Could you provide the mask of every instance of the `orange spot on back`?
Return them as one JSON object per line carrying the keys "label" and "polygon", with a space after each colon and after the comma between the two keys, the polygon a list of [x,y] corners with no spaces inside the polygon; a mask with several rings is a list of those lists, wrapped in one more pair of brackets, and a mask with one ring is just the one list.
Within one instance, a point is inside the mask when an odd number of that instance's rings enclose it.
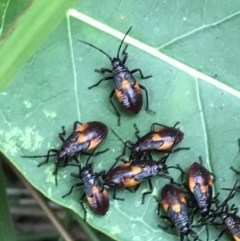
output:
{"label": "orange spot on back", "polygon": [[240,241],[240,237],[239,237],[235,235],[233,235],[234,240],[236,241]]}
{"label": "orange spot on back", "polygon": [[167,212],[169,207],[169,204],[168,203],[164,198],[161,202],[164,210],[166,211],[164,212]]}
{"label": "orange spot on back", "polygon": [[171,207],[173,211],[177,213],[181,212],[181,207],[180,203],[178,203],[171,206]]}

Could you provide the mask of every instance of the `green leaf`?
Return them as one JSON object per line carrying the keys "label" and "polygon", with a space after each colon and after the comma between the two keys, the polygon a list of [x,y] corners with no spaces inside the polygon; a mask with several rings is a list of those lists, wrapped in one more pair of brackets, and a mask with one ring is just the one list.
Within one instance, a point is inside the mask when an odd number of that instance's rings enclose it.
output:
{"label": "green leaf", "polygon": [[[61,130],[61,126],[65,125],[68,134],[72,133],[72,125],[75,120],[86,122],[92,120],[101,120],[117,131],[123,139],[135,140],[133,123],[137,123],[142,135],[149,130],[151,123],[159,122],[170,126],[179,121],[186,138],[179,146],[191,146],[190,151],[182,151],[171,156],[169,165],[179,164],[186,170],[201,155],[207,168],[217,175],[215,192],[221,192],[221,201],[226,195],[226,191],[222,191],[220,187],[232,187],[237,177],[229,168],[232,164],[238,169],[236,153],[238,149],[237,144],[239,125],[239,99],[240,95],[238,59],[240,55],[239,36],[240,2],[232,0],[227,4],[212,1],[194,3],[187,1],[175,3],[163,1],[148,1],[148,4],[132,1],[117,3],[104,0],[100,5],[98,1],[83,1],[74,9],[68,12],[68,16],[46,40],[0,96],[0,103],[4,103],[0,113],[0,148],[33,185],[52,200],[71,209],[83,217],[83,212],[78,202],[83,189],[75,190],[70,197],[61,198],[77,180],[69,176],[74,167],[59,170],[59,186],[55,188],[52,173],[54,167],[53,163],[37,168],[40,159],[23,159],[20,155],[35,155],[46,154],[49,148],[57,148],[62,144],[57,135]],[[172,241],[177,239],[180,233],[176,230],[165,231],[157,227],[159,223],[164,225],[164,221],[159,219],[156,214],[157,204],[152,196],[158,195],[166,181],[153,177],[154,193],[148,196],[145,204],[141,206],[141,194],[149,188],[145,182],[136,194],[132,194],[125,190],[119,190],[118,195],[125,198],[124,202],[111,199],[109,212],[103,217],[94,214],[85,202],[87,210],[87,222],[117,240],[165,240]],[[113,86],[111,81],[103,83],[97,88],[90,90],[87,87],[97,82],[102,76],[93,69],[104,67],[110,68],[111,64],[105,56],[94,49],[78,42],[79,39],[92,43],[107,52],[110,56],[115,56],[121,39],[130,26],[134,26],[126,40],[130,45],[128,49],[129,57],[127,63],[128,69],[141,68],[145,75],[153,74],[153,78],[141,81],[137,73],[136,77],[148,90],[151,109],[157,112],[154,116],[148,115],[144,110],[136,116],[129,115],[121,109],[122,117],[122,126],[117,128],[117,119],[108,98]],[[99,149],[111,148],[109,152],[93,159],[96,171],[109,168],[122,149],[122,144],[110,132],[108,137]],[[210,227],[210,240],[216,238],[220,230]],[[205,229],[196,229],[202,240],[206,240]],[[180,174],[171,172],[177,180]],[[222,240],[232,240],[226,234]],[[108,190],[111,198],[113,190]],[[236,197],[233,202],[238,203]]]}

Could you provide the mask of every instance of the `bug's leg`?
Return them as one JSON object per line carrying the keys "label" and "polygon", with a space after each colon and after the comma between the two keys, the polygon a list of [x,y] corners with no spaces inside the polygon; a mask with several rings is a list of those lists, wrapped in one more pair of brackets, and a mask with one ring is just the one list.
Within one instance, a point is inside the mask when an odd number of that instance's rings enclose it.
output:
{"label": "bug's leg", "polygon": [[112,100],[113,96],[115,92],[115,90],[113,90],[109,96],[109,100],[114,109],[116,114],[118,118],[118,126],[120,126],[120,114],[116,107],[115,106]]}
{"label": "bug's leg", "polygon": [[160,204],[158,200],[157,199],[155,195],[155,199],[158,204],[157,214],[159,217],[161,206],[161,202]]}
{"label": "bug's leg", "polygon": [[84,213],[84,220],[86,223],[86,217],[87,213],[86,209],[83,204],[83,201],[86,195],[84,192],[79,201]]}
{"label": "bug's leg", "polygon": [[124,159],[120,157],[121,158],[117,157],[119,158],[116,158],[115,162],[113,164],[107,172],[106,175],[117,165],[117,163],[121,161],[121,162],[126,163],[130,163]]}
{"label": "bug's leg", "polygon": [[134,193],[138,190],[141,184],[142,183],[137,184],[133,189],[129,188],[126,188],[129,192]]}
{"label": "bug's leg", "polygon": [[151,131],[155,131],[153,130],[157,127],[156,126],[164,127],[165,128],[169,128],[171,127],[158,123],[154,122],[156,123],[152,123],[150,130]]}
{"label": "bug's leg", "polygon": [[231,166],[230,169],[234,171],[235,173],[239,175],[240,173],[240,171]]}
{"label": "bug's leg", "polygon": [[116,197],[116,187],[114,187],[113,199],[117,200],[124,201],[124,198],[122,198]]}
{"label": "bug's leg", "polygon": [[126,45],[122,52],[122,53],[124,56],[124,57],[122,61],[123,66],[124,65],[128,57],[128,52],[127,54],[126,50],[128,46],[129,45]]}
{"label": "bug's leg", "polygon": [[168,165],[167,170],[170,169],[175,169],[180,171],[181,173],[181,180],[183,183],[184,177],[186,174],[186,172],[181,168],[179,164],[176,165],[178,166],[169,166]]}
{"label": "bug's leg", "polygon": [[133,125],[135,129],[135,135],[137,139],[140,139],[139,133],[140,133],[139,129],[136,124]]}
{"label": "bug's leg", "polygon": [[[50,153],[52,152],[57,154],[55,155],[56,157],[59,152],[59,150],[55,149],[51,149],[49,150],[48,151],[48,152],[46,156],[42,156],[47,158],[46,159],[46,160],[38,164],[38,168],[39,167],[44,164],[48,163],[49,159],[50,155],[51,157]],[[32,157],[34,157],[33,155]]]}
{"label": "bug's leg", "polygon": [[[55,168],[52,174],[55,176],[55,185],[58,186],[58,182],[57,178],[58,170],[60,166],[59,163],[62,161],[58,159],[55,164]],[[68,158],[66,158],[64,159],[64,163],[63,167],[66,167],[68,164]]]}
{"label": "bug's leg", "polygon": [[123,140],[114,130],[110,128],[110,129],[115,136],[121,141],[124,146],[122,154],[117,157],[116,160],[121,158],[122,157],[126,154],[126,150],[127,148],[131,150],[131,148],[133,145],[133,143],[131,141],[127,140],[128,141],[123,141]]}
{"label": "bug's leg", "polygon": [[218,236],[214,241],[216,241],[220,240],[223,235],[227,229],[223,229],[225,230],[222,230]]}
{"label": "bug's leg", "polygon": [[78,125],[80,125],[80,126],[84,123],[78,122],[80,121],[75,121],[73,125],[73,132],[76,130]]}
{"label": "bug's leg", "polygon": [[148,92],[146,88],[144,86],[140,85],[139,85],[141,89],[145,91],[146,97],[146,111],[151,114],[155,114],[155,111],[150,110],[149,107]]}
{"label": "bug's leg", "polygon": [[143,193],[142,196],[142,204],[144,204],[145,198],[145,197],[147,194],[151,194],[153,191],[153,186],[151,180],[152,179],[148,179],[149,187],[149,191]]}
{"label": "bug's leg", "polygon": [[99,69],[95,69],[95,73],[96,72],[104,74],[105,72],[112,73],[112,70],[111,70],[107,68],[103,68]]}
{"label": "bug's leg", "polygon": [[175,184],[174,180],[173,179],[170,175],[159,173],[161,174],[157,174],[157,176],[170,180],[170,183],[174,183]]}
{"label": "bug's leg", "polygon": [[[175,227],[175,226],[176,225],[172,224],[168,226],[163,226],[159,224],[158,227],[165,230],[171,229]],[[165,216],[160,216],[160,218],[166,219],[169,217]]]}
{"label": "bug's leg", "polygon": [[55,176],[55,185],[58,186],[58,182],[57,175],[59,167],[58,163],[59,164],[58,160],[55,164],[55,168],[52,174]]}
{"label": "bug's leg", "polygon": [[82,186],[84,184],[82,183],[78,183],[73,185],[72,186],[69,192],[62,196],[62,198],[64,198],[72,193],[73,189],[76,187]]}
{"label": "bug's leg", "polygon": [[98,152],[92,153],[85,152],[81,152],[81,154],[83,154],[87,156],[96,156],[104,153],[108,151],[109,149],[110,148],[105,148],[107,149]]}
{"label": "bug's leg", "polygon": [[146,76],[144,76],[141,70],[142,69],[136,68],[138,69],[135,69],[131,71],[130,70],[131,74],[137,73],[135,72],[139,72],[142,79],[147,79],[152,77],[152,75]]}
{"label": "bug's leg", "polygon": [[190,147],[180,147],[182,148],[178,148],[173,150],[165,151],[161,151],[164,153],[173,153],[177,152],[181,150],[190,150]]}
{"label": "bug's leg", "polygon": [[60,133],[58,134],[59,138],[63,141],[61,142],[65,142],[64,136],[66,135],[65,127],[63,125],[62,127],[62,133]]}
{"label": "bug's leg", "polygon": [[73,157],[72,155],[73,159],[77,162],[75,163],[79,163],[79,162],[78,158],[74,155]]}
{"label": "bug's leg", "polygon": [[88,87],[88,89],[90,89],[97,86],[103,81],[108,80],[110,80],[114,77],[110,76],[109,77],[105,77],[100,80],[95,84],[91,86]]}

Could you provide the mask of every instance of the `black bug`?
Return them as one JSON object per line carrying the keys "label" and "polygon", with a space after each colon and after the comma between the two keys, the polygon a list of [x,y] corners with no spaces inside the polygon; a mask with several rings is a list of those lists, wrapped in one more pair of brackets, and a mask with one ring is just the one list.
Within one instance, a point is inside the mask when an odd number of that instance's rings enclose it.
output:
{"label": "black bug", "polygon": [[172,127],[157,123],[153,123],[151,126],[150,132],[145,135],[141,137],[139,135],[139,131],[135,123],[134,127],[136,131],[135,134],[138,140],[134,143],[128,140],[127,141],[123,141],[121,137],[113,130],[111,128],[111,130],[115,135],[124,145],[123,153],[120,157],[125,155],[126,151],[127,148],[131,150],[131,159],[135,160],[140,158],[147,153],[148,153],[151,158],[151,156],[149,153],[154,150],[163,152],[167,153],[171,153],[176,152],[182,150],[189,150],[189,147],[184,147],[178,148],[174,150],[172,148],[183,140],[184,136],[184,133],[177,128],[175,127],[180,123],[178,122]]}
{"label": "black bug", "polygon": [[195,211],[200,210],[202,217],[206,217],[209,213],[211,210],[211,206],[214,202],[216,204],[218,201],[217,196],[218,198],[218,193],[214,198],[213,195],[213,182],[214,184],[216,178],[214,174],[210,172],[202,165],[202,160],[200,156],[199,159],[200,163],[195,162],[190,166],[188,174],[188,185],[191,192],[194,196],[194,197],[197,202],[198,208],[195,208]]}
{"label": "black bug", "polygon": [[98,173],[94,173],[93,170],[93,163],[88,164],[89,158],[85,166],[81,168],[81,166],[76,165],[72,164],[68,164],[71,166],[75,166],[79,167],[79,173],[71,173],[71,176],[81,179],[82,181],[81,183],[77,183],[73,185],[68,193],[62,196],[62,198],[64,198],[72,193],[73,189],[77,187],[82,186],[84,187],[84,192],[81,197],[80,200],[80,204],[83,209],[84,213],[84,220],[86,220],[86,216],[87,212],[85,206],[84,208],[83,201],[85,197],[86,197],[89,204],[91,208],[96,214],[101,215],[105,215],[109,208],[109,201],[108,194],[103,184],[100,180],[99,177],[103,175],[103,171]]}
{"label": "black bug", "polygon": [[165,229],[169,229],[175,227],[180,231],[180,241],[183,241],[185,236],[191,235],[194,239],[195,240],[200,240],[198,237],[197,233],[196,233],[189,227],[191,226],[186,197],[185,196],[182,190],[177,187],[176,186],[171,184],[166,184],[163,188],[161,192],[161,198],[158,207],[158,213],[159,215],[161,203],[163,208],[167,214],[167,216],[165,216],[161,215],[160,218],[166,219],[170,221],[172,225],[167,227],[163,227],[159,225],[160,228]]}
{"label": "black bug", "polygon": [[97,155],[107,151],[108,149],[98,152],[94,154],[84,152],[87,151],[93,150],[107,137],[108,131],[108,127],[104,123],[96,121],[89,122],[83,123],[76,121],[73,126],[73,132],[65,141],[64,136],[66,133],[63,125],[62,130],[64,131],[58,134],[63,143],[60,149],[49,149],[47,155],[37,156],[21,156],[27,158],[37,158],[46,157],[46,160],[39,164],[38,163],[38,167],[44,164],[49,162],[49,158],[53,156],[57,156],[57,160],[55,164],[55,169],[52,174],[55,175],[55,181],[57,186],[57,171],[63,161],[65,167],[68,163],[68,158],[71,157],[78,163],[79,162],[76,156],[80,152],[86,155]]}
{"label": "black bug", "polygon": [[[124,200],[121,198],[116,197],[116,187],[122,187],[126,188],[131,192],[135,193],[138,189],[144,180],[148,180],[149,187],[149,191],[142,193],[142,205],[144,202],[145,196],[153,192],[153,185],[151,181],[151,177],[157,176],[162,177],[168,179],[173,183],[173,178],[170,176],[163,173],[162,172],[166,171],[171,168],[180,169],[173,166],[167,166],[166,163],[169,154],[162,157],[157,161],[147,159],[143,160],[136,160],[132,162],[128,162],[121,158],[115,162],[113,166],[109,170],[104,177],[106,186],[113,187],[114,191],[113,198],[119,200]],[[119,166],[116,165],[118,161],[125,162]],[[130,187],[135,187],[131,190]]]}
{"label": "black bug", "polygon": [[[237,214],[238,210],[240,209],[236,208],[234,204],[229,208],[228,202],[234,197],[235,193],[235,192],[240,190],[240,186],[237,186],[238,181],[236,181],[233,188],[221,188],[224,190],[230,190],[229,194],[224,201],[220,204],[217,203],[217,209],[216,209],[203,220],[203,222],[207,223],[209,225],[218,226],[222,225],[226,227],[223,229],[215,240],[216,241],[220,240],[224,233],[228,230],[232,235],[235,241],[240,241],[240,218]],[[216,218],[220,218],[221,222],[215,222]]]}
{"label": "black bug", "polygon": [[113,58],[104,51],[89,43],[84,41],[80,40],[79,41],[92,47],[96,49],[108,57],[112,65],[112,69],[104,68],[99,69],[101,70],[95,69],[95,71],[103,74],[107,72],[112,74],[112,76],[108,76],[103,78],[93,85],[88,88],[90,89],[97,86],[103,81],[108,80],[114,80],[114,89],[109,96],[109,100],[114,109],[116,114],[118,117],[118,125],[120,125],[120,114],[113,102],[112,99],[115,93],[118,100],[121,104],[129,113],[136,114],[142,109],[143,101],[142,93],[141,89],[145,91],[146,97],[146,111],[152,114],[155,113],[149,109],[148,94],[147,89],[143,86],[137,83],[137,82],[133,76],[134,73],[139,72],[142,79],[146,79],[152,77],[151,75],[145,77],[140,69],[136,69],[129,71],[125,64],[128,57],[126,50],[128,46],[125,47],[122,53],[124,54],[123,60],[120,59],[119,54],[125,38],[130,31],[132,27],[131,26],[126,33],[120,44],[119,49],[118,47],[117,57]]}

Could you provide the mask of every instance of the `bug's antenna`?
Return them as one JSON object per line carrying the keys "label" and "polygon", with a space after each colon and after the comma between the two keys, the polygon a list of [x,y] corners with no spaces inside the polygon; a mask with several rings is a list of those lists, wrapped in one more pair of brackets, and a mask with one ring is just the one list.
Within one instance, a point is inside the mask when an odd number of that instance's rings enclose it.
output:
{"label": "bug's antenna", "polygon": [[132,28],[132,26],[131,26],[126,33],[123,39],[122,40],[117,53],[117,58],[119,58],[119,56],[120,50],[125,39],[128,34]]}
{"label": "bug's antenna", "polygon": [[87,42],[81,40],[77,40],[79,41],[94,48],[96,49],[108,57],[112,63],[112,59],[107,53],[93,45]]}

